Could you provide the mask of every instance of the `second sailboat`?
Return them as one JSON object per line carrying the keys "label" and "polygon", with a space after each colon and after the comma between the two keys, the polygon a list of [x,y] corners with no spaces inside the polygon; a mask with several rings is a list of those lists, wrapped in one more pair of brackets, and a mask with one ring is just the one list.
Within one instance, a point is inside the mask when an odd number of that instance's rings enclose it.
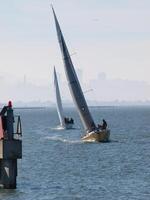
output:
{"label": "second sailboat", "polygon": [[54,85],[56,100],[57,110],[60,122],[60,124],[58,128],[63,129],[71,129],[73,128],[74,120],[71,118],[66,117],[64,116],[64,112],[63,110],[61,98],[60,93],[58,82],[57,77],[56,71],[54,66]]}

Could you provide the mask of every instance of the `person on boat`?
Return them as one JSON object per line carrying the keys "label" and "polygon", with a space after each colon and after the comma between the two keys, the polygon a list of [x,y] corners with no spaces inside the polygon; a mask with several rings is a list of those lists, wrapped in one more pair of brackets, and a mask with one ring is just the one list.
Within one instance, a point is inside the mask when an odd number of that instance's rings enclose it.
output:
{"label": "person on boat", "polygon": [[74,121],[72,117],[70,120],[71,125],[72,124],[74,124]]}
{"label": "person on boat", "polygon": [[107,122],[103,119],[102,130],[106,130],[107,126]]}
{"label": "person on boat", "polygon": [[65,116],[64,120],[66,124],[67,122],[67,118]]}
{"label": "person on boat", "polygon": [[67,123],[70,124],[74,124],[74,120],[71,118],[65,117],[64,120],[67,125]]}
{"label": "person on boat", "polygon": [[101,120],[103,121],[103,124],[101,125],[98,124],[98,128],[102,130],[106,130],[107,126],[107,121],[106,123],[105,119]]}

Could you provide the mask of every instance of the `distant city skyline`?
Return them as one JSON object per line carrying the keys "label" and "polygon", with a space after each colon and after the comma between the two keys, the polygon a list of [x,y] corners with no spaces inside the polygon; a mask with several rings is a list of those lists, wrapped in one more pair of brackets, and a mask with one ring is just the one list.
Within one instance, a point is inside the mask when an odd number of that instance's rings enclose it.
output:
{"label": "distant city skyline", "polygon": [[[109,79],[104,72],[98,74],[96,79],[90,80],[85,83],[82,75],[83,73],[81,69],[77,69],[77,73],[84,93],[86,98],[88,102],[113,102],[111,101],[117,102],[128,101],[126,102],[150,101],[150,86],[147,82],[141,81],[137,81],[121,79]],[[44,102],[48,101],[55,105],[55,98],[53,80],[53,75],[51,74],[49,79],[47,82],[40,84],[39,82],[33,83],[28,77],[24,75],[21,80],[14,80],[10,83],[8,74],[1,82],[1,86],[6,89],[1,91],[1,98],[0,102],[4,102],[11,98],[15,102],[19,101],[26,102],[35,101]],[[67,80],[63,78],[62,74],[58,72],[58,79],[61,95],[64,103],[69,102],[73,104],[71,96],[69,90]],[[9,94],[7,93],[9,90]]]}
{"label": "distant city skyline", "polygon": [[122,101],[150,101],[150,60],[149,56],[150,48],[150,2],[147,0],[130,0],[125,1],[113,0],[103,1],[105,0],[95,1],[86,0],[81,1],[77,0],[76,1],[58,0],[53,1],[17,0],[10,1],[6,0],[1,3],[0,12],[0,21],[1,25],[0,38],[0,86],[1,94],[0,103],[12,99],[15,101],[49,101],[54,102],[53,85],[53,66],[55,66],[60,75],[60,85],[62,92],[63,99],[67,101],[71,99],[68,89],[61,56],[56,34],[54,21],[50,5],[52,2],[66,41],[69,48],[70,54],[75,53],[72,57],[75,68],[78,73],[81,80],[81,85],[84,91],[88,90],[92,88],[92,91],[85,94],[87,100],[92,101],[113,101],[117,100]]}

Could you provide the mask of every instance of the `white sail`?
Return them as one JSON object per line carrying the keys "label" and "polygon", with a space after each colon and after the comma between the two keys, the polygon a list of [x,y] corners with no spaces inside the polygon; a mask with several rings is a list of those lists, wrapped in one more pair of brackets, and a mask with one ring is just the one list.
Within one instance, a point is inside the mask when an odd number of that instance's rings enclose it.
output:
{"label": "white sail", "polygon": [[64,127],[65,126],[64,119],[64,115],[63,112],[64,114],[63,110],[61,98],[60,93],[58,82],[57,77],[56,71],[54,66],[54,87],[55,91],[56,99],[57,110],[60,122],[60,125]]}
{"label": "white sail", "polygon": [[90,132],[96,129],[96,127],[92,117],[89,110],[85,99],[79,82],[70,56],[63,36],[57,19],[53,8],[52,8],[54,16],[56,28],[58,39],[62,55],[65,69],[66,74],[70,90],[72,97],[76,106],[83,125],[87,132]]}

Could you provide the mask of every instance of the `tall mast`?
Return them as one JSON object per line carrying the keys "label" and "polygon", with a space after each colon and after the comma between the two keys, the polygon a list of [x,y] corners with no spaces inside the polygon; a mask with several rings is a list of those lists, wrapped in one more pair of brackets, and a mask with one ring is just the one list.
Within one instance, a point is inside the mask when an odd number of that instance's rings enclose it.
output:
{"label": "tall mast", "polygon": [[94,122],[89,110],[85,99],[83,93],[77,76],[71,59],[69,52],[67,47],[62,33],[54,10],[52,6],[56,28],[57,34],[57,35],[61,51],[62,54],[65,71],[69,86],[70,91],[74,102],[76,106],[83,125],[87,132],[90,132],[96,129],[95,123]]}

